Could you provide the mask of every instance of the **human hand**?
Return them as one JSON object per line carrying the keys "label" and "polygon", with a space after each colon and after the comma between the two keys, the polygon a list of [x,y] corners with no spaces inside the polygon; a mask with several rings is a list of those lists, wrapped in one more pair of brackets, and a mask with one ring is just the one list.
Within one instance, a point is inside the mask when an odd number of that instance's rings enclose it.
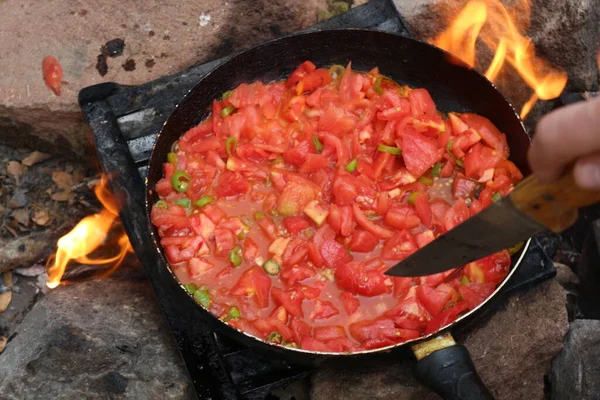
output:
{"label": "human hand", "polygon": [[575,181],[583,189],[600,189],[600,97],[592,100],[571,105],[554,111],[543,117],[538,124],[528,155],[528,160],[533,172],[542,183],[550,183],[561,177],[567,166],[574,162],[573,173]]}

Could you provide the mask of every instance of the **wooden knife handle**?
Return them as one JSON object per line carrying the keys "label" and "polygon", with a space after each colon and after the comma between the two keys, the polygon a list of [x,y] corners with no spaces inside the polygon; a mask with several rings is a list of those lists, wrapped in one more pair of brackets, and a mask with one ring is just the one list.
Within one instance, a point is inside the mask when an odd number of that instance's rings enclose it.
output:
{"label": "wooden knife handle", "polygon": [[535,176],[531,175],[518,184],[510,195],[511,200],[515,206],[551,230],[557,233],[564,231],[576,221],[578,214],[578,209],[590,205],[600,202],[600,191],[585,190],[576,185],[572,172],[570,171],[559,180],[549,185],[540,183]]}

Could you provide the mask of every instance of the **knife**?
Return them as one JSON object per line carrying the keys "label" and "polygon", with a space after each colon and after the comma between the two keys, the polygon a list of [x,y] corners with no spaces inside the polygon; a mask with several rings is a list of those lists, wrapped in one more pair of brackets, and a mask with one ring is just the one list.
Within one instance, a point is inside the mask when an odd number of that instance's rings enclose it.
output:
{"label": "knife", "polygon": [[409,277],[415,277],[440,273],[466,264],[512,246],[548,229],[558,233],[563,231],[572,225],[578,217],[578,208],[600,202],[600,191],[592,191],[579,188],[575,182],[571,171],[558,181],[548,185],[540,183],[532,174],[516,185],[510,195],[496,202],[436,239],[386,271],[385,275]]}

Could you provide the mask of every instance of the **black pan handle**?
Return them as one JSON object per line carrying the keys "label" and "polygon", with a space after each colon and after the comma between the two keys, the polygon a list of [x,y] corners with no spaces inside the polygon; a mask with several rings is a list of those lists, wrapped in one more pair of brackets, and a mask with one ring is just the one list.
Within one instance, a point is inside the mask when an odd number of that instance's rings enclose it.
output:
{"label": "black pan handle", "polygon": [[414,374],[419,382],[447,400],[495,400],[477,373],[475,367],[467,349],[461,345],[455,345],[438,350],[419,360],[414,368]]}

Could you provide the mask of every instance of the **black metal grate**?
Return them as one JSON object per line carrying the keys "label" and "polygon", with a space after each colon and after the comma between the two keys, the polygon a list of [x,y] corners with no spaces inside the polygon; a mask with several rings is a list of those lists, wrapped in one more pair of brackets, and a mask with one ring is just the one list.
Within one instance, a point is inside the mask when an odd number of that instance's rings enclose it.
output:
{"label": "black metal grate", "polygon": [[[122,205],[120,216],[138,257],[144,267],[188,369],[197,397],[201,399],[263,399],[273,387],[306,376],[312,369],[291,364],[285,361],[265,357],[224,336],[212,332],[203,321],[203,317],[197,308],[187,307],[189,299],[172,280],[169,274],[156,268],[150,248],[152,242],[147,230],[144,206],[144,178],[153,143],[162,125],[176,105],[191,88],[208,72],[231,57],[225,57],[174,75],[161,78],[139,86],[125,86],[112,83],[106,83],[86,88],[80,92],[79,102],[84,115],[94,134],[97,154],[104,171],[108,176],[112,192],[118,197]],[[391,0],[373,0],[341,15],[311,27],[307,31],[320,29],[359,28],[379,30],[409,36],[409,32]],[[553,251],[545,238],[543,246],[538,239],[534,239],[522,265],[505,290],[532,284],[553,276],[556,272],[545,249]]]}

